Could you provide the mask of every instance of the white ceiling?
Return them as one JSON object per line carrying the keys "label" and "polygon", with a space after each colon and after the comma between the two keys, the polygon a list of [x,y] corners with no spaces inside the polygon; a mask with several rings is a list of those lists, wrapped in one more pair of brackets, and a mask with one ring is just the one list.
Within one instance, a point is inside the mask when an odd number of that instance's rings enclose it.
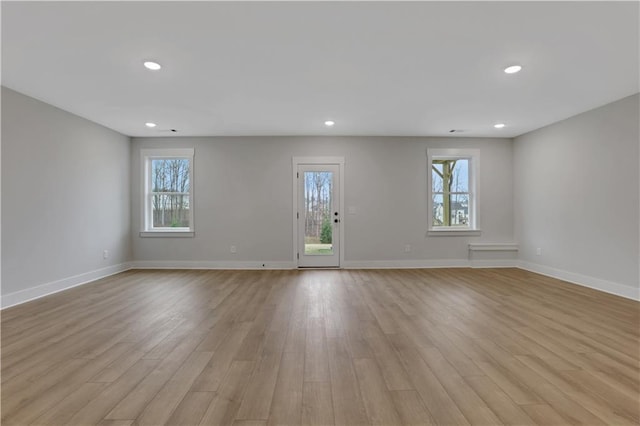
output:
{"label": "white ceiling", "polygon": [[[226,135],[380,135],[425,136],[450,135],[449,129],[464,129],[463,136],[512,137],[621,98],[639,92],[638,2],[579,2],[119,2],[2,2],[2,84],[131,136],[171,135],[160,130],[174,128],[183,136]],[[141,66],[144,59],[154,59],[164,66],[160,72],[149,72]],[[523,65],[522,73],[506,76],[501,69],[515,63]],[[337,121],[331,130],[322,125],[327,118]],[[156,130],[144,127],[146,121],[158,122]],[[507,123],[502,131],[492,128],[497,121]]]}

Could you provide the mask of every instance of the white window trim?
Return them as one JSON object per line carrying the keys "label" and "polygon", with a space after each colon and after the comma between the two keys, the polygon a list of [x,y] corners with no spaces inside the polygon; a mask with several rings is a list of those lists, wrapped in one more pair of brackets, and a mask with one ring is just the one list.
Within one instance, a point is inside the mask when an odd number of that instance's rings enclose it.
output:
{"label": "white window trim", "polygon": [[[479,185],[480,167],[480,150],[476,149],[427,149],[427,179],[428,225],[427,236],[481,236],[479,211],[480,199],[478,189]],[[434,159],[458,159],[462,158],[469,159],[469,168],[470,218],[470,225],[465,227],[455,226],[446,226],[434,227],[432,215],[433,210],[432,181],[432,163]]]}
{"label": "white window trim", "polygon": [[[174,149],[169,149],[159,148],[157,149],[141,149],[140,152],[142,180],[142,199],[141,226],[140,237],[195,237],[194,224],[194,148]],[[185,158],[189,160],[189,181],[190,185],[189,192],[189,228],[150,228],[152,222],[149,189],[151,178],[150,159],[161,159],[165,158]]]}

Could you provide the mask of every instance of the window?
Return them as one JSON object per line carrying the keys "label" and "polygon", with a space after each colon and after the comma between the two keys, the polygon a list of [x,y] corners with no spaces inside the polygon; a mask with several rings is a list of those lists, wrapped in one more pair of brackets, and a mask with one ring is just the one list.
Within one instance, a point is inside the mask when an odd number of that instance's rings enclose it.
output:
{"label": "window", "polygon": [[441,149],[428,149],[429,217],[429,235],[479,235],[477,210],[478,198],[476,182],[479,168],[479,150]]}
{"label": "window", "polygon": [[141,150],[144,187],[143,230],[140,236],[193,236],[194,229],[193,222],[193,149],[155,149],[153,150]]}

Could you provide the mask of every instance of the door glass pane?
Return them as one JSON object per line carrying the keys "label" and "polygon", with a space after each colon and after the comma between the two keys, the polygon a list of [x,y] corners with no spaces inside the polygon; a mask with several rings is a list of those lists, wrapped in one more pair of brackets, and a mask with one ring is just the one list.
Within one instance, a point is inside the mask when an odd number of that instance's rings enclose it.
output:
{"label": "door glass pane", "polygon": [[333,173],[328,171],[305,171],[304,176],[304,231],[305,255],[333,255],[332,234],[333,228],[332,195]]}

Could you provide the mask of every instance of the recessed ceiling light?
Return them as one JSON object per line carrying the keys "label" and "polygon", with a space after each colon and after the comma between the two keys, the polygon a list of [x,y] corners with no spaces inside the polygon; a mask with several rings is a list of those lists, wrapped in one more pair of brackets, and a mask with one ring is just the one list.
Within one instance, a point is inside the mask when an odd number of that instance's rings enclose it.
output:
{"label": "recessed ceiling light", "polygon": [[518,72],[521,71],[522,67],[523,66],[517,65],[513,65],[504,69],[504,72],[508,74],[513,74]]}
{"label": "recessed ceiling light", "polygon": [[324,122],[325,126],[330,127],[334,126],[335,124],[335,122],[331,120],[328,120]]}
{"label": "recessed ceiling light", "polygon": [[154,71],[160,70],[162,67],[160,64],[152,61],[145,61],[143,65],[148,69]]}
{"label": "recessed ceiling light", "polygon": [[494,127],[498,129],[504,128],[505,126],[505,124],[501,123],[497,123],[499,124],[495,124]]}
{"label": "recessed ceiling light", "polygon": [[156,126],[156,124],[152,122],[149,122],[145,123],[145,126],[151,128],[157,127]]}

